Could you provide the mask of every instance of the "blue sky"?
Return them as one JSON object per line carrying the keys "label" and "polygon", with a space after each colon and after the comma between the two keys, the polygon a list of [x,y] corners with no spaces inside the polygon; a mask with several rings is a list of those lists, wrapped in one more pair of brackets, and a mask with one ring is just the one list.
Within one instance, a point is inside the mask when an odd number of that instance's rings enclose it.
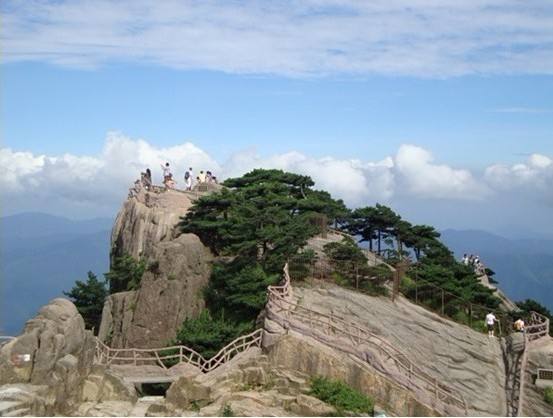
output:
{"label": "blue sky", "polygon": [[436,157],[451,164],[480,169],[493,162],[511,163],[520,160],[521,155],[537,152],[553,155],[553,76],[467,76],[437,80],[408,77],[330,77],[311,79],[292,79],[285,77],[228,74],[210,71],[186,71],[139,65],[114,65],[92,70],[63,68],[41,63],[11,63],[3,65],[3,137],[5,146],[47,154],[95,154],[101,152],[106,132],[114,130],[135,137],[143,137],[161,146],[175,145],[185,140],[192,141],[220,160],[241,149],[255,147],[263,154],[279,153],[294,150],[320,157],[328,155],[343,158],[381,159],[394,152],[403,142],[413,143],[432,150]]}
{"label": "blue sky", "polygon": [[553,234],[553,226],[548,221],[553,205],[553,3],[546,0],[481,0],[473,2],[413,0],[307,0],[300,2],[154,1],[22,1],[2,1],[1,130],[0,164],[6,169],[0,181],[4,215],[37,209],[70,217],[113,216],[125,195],[125,190],[140,170],[171,160],[179,174],[188,165],[215,169],[221,177],[239,175],[256,166],[280,168],[312,175],[319,187],[326,188],[352,206],[381,202],[397,206],[407,218],[446,227],[533,231]]}

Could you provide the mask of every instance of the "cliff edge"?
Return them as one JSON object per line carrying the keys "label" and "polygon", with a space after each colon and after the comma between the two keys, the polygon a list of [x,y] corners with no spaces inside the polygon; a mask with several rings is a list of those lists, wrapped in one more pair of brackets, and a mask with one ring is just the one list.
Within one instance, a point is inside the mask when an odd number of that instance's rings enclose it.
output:
{"label": "cliff edge", "polygon": [[173,338],[184,319],[195,316],[205,307],[201,291],[208,282],[211,271],[212,253],[201,242],[198,237],[192,234],[182,234],[177,225],[200,194],[191,192],[153,188],[147,189],[138,183],[130,191],[129,196],[118,214],[112,231],[111,246],[111,258],[129,255],[136,259],[146,259],[147,268],[138,289],[112,294],[107,300],[104,306],[99,334],[100,339],[115,348],[134,347],[157,347],[166,345]]}

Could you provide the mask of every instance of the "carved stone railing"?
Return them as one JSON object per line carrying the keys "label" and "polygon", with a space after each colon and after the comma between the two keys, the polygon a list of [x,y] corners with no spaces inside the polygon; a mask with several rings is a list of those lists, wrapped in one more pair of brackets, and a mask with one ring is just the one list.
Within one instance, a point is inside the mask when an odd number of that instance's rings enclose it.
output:
{"label": "carved stone railing", "polygon": [[[392,377],[397,382],[411,390],[415,391],[425,401],[434,404],[434,408],[447,415],[451,415],[451,406],[456,408],[457,413],[468,414],[466,403],[462,395],[455,393],[453,389],[442,383],[438,379],[431,376],[411,361],[405,353],[384,339],[362,326],[334,315],[328,315],[306,308],[291,301],[290,297],[292,293],[288,271],[288,264],[284,269],[284,283],[279,286],[269,286],[268,294],[267,317],[283,326],[312,337],[334,348],[354,355],[370,364],[380,371]],[[376,356],[363,349],[362,345],[367,345],[377,354]]]}
{"label": "carved stone railing", "polygon": [[164,362],[178,364],[183,363],[190,364],[197,367],[203,372],[207,373],[226,363],[238,353],[246,350],[252,347],[260,347],[262,338],[262,329],[258,329],[252,333],[239,337],[224,347],[214,356],[207,360],[200,354],[188,347],[181,345],[159,348],[112,348],[97,339],[95,361],[100,364],[110,365],[112,364],[140,366],[138,365],[151,364],[158,365],[164,369],[168,368]]}

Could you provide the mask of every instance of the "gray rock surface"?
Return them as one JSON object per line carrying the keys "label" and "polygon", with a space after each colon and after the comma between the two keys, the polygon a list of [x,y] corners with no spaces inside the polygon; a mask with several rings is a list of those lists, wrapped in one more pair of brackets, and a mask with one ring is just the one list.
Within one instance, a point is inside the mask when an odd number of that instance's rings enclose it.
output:
{"label": "gray rock surface", "polygon": [[144,348],[164,346],[174,338],[184,319],[198,315],[204,305],[202,290],[207,283],[211,272],[212,254],[194,234],[181,234],[177,224],[191,206],[197,195],[171,190],[160,192],[149,192],[139,186],[124,204],[117,217],[112,232],[112,257],[130,254],[136,259],[141,258],[146,259],[150,267],[143,277],[139,289],[132,292],[122,292],[111,295],[105,303],[99,335],[102,340],[108,342],[113,348],[135,347]]}
{"label": "gray rock surface", "polygon": [[80,398],[82,402],[88,402],[99,403],[109,401],[121,401],[135,403],[138,398],[134,385],[128,383],[120,376],[115,372],[102,366],[96,365],[81,386],[81,394]]}
{"label": "gray rock surface", "polygon": [[172,411],[188,410],[199,407],[199,416],[220,416],[226,409],[236,416],[288,416],[299,415],[318,416],[334,412],[334,408],[306,394],[309,390],[308,376],[292,370],[285,370],[271,365],[268,358],[258,348],[252,348],[240,354],[222,367],[204,375],[194,375],[184,376],[171,385],[167,393],[167,410]]}
{"label": "gray rock surface", "polygon": [[300,304],[317,311],[346,318],[363,325],[374,333],[383,337],[408,354],[411,360],[415,362],[432,376],[452,387],[464,397],[469,407],[469,413],[479,415],[504,415],[506,410],[505,373],[501,347],[497,339],[491,339],[486,335],[443,318],[416,305],[401,297],[394,303],[387,297],[372,297],[358,293],[327,283],[317,283],[315,288],[294,286],[294,294]]}
{"label": "gray rock surface", "polygon": [[[310,337],[302,335],[290,330],[287,335],[278,340],[269,350],[268,355],[271,367],[281,369],[281,375],[288,377],[287,388],[308,388],[309,377],[322,376],[331,379],[342,380],[352,387],[369,396],[394,416],[432,416],[437,415],[430,404],[424,405],[416,399],[411,391],[399,385],[366,363],[352,356],[331,348]],[[295,371],[292,375],[290,371]]]}
{"label": "gray rock surface", "polygon": [[534,342],[531,342],[528,347],[528,359],[525,377],[525,382],[522,408],[520,416],[553,416],[553,406],[544,402],[544,389],[537,387],[534,382],[538,368],[549,369],[553,369],[553,338],[547,337]]}
{"label": "gray rock surface", "polygon": [[17,383],[25,385],[19,388],[44,400],[43,409],[46,413],[66,413],[74,408],[79,401],[80,386],[91,370],[95,346],[94,338],[90,331],[85,330],[84,321],[71,301],[59,298],[41,308],[37,316],[27,322],[23,334],[0,349],[0,385]]}

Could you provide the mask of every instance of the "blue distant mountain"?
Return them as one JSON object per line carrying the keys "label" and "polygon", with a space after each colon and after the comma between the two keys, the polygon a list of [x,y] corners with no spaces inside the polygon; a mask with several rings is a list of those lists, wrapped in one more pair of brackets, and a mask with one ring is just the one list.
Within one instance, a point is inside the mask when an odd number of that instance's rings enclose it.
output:
{"label": "blue distant mountain", "polygon": [[442,235],[442,240],[455,254],[460,259],[464,253],[479,255],[487,267],[491,268],[497,275],[493,278],[498,281],[500,287],[511,299],[518,301],[528,298],[534,299],[553,311],[553,239],[509,239],[483,231],[473,230],[460,231],[452,230],[443,230]]}
{"label": "blue distant mountain", "polygon": [[109,267],[110,230],[114,220],[106,218],[78,221],[40,213],[26,213],[0,218],[0,278],[0,335],[5,334],[11,335],[18,334],[27,320],[34,316],[39,308],[55,297],[62,296],[62,292],[71,288],[77,279],[85,280],[90,269],[100,277]]}

